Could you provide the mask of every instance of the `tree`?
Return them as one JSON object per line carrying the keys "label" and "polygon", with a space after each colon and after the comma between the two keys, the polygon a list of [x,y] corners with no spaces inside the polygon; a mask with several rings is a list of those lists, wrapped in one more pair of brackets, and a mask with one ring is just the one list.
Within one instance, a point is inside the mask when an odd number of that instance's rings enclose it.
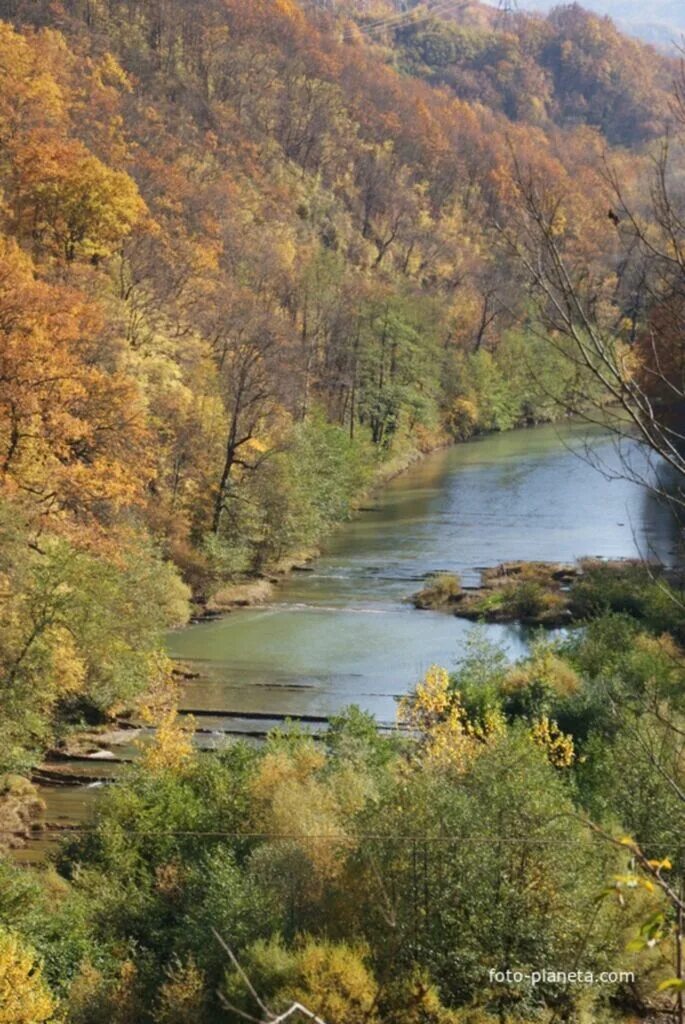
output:
{"label": "tree", "polygon": [[222,468],[215,494],[211,532],[218,534],[234,481],[234,473],[238,469],[248,473],[258,467],[268,452],[267,430],[276,412],[276,389],[272,371],[282,339],[281,328],[277,321],[249,302],[234,309],[225,331],[215,345],[215,355],[220,382],[221,393],[227,419],[227,427]]}
{"label": "tree", "polygon": [[578,821],[561,781],[523,729],[516,729],[485,747],[466,772],[452,776],[449,786],[440,767],[420,764],[406,781],[400,799],[392,796],[371,811],[374,836],[362,840],[354,866],[355,878],[345,878],[362,910],[354,919],[379,956],[379,980],[411,965],[429,972],[448,1006],[469,1005],[472,1000],[498,1014],[528,1014],[540,999],[560,1013],[569,1012],[574,995],[552,984],[535,992],[525,984],[511,987],[487,983],[490,968],[496,971],[543,962],[558,964],[560,969],[598,969],[617,957],[614,911],[609,905],[597,912],[597,901],[614,856]]}
{"label": "tree", "polygon": [[[664,144],[655,156],[648,209],[633,202],[615,167],[606,164],[594,206],[597,230],[594,249],[583,247],[573,219],[577,211],[572,197],[546,183],[530,168],[515,160],[515,192],[520,221],[518,232],[501,228],[538,298],[540,319],[550,341],[578,372],[597,383],[595,394],[585,388],[574,410],[608,426],[619,441],[636,435],[647,451],[657,456],[674,472],[679,488],[685,469],[681,416],[685,395],[679,369],[681,364],[679,322],[685,247],[681,190],[672,169],[672,148],[677,153],[685,126],[685,114],[680,113],[679,134],[673,144]],[[625,473],[662,490],[661,481],[651,482],[625,458],[623,462]],[[609,403],[621,410],[618,415],[599,407]]]}
{"label": "tree", "polygon": [[[222,1001],[227,1008],[238,1005],[263,1014],[262,1005],[255,1008],[253,992],[259,992],[260,1001],[274,1006],[270,1017],[283,1012],[296,1003],[305,1006],[307,1011],[326,1024],[376,1024],[379,988],[366,963],[368,950],[342,943],[334,943],[303,937],[293,950],[287,949],[277,937],[267,942],[259,941],[246,950],[239,968],[228,971]],[[250,990],[246,988],[245,977],[249,979]]]}
{"label": "tree", "polygon": [[34,265],[13,241],[0,237],[0,331],[3,341],[0,357],[0,478],[8,492],[18,491],[42,516],[68,517],[89,525],[123,507],[140,501],[147,459],[142,448],[145,437],[143,416],[135,383],[123,373],[99,367],[93,353],[101,326],[99,309],[76,290],[58,288],[36,280]]}
{"label": "tree", "polygon": [[44,1024],[53,1018],[57,1005],[43,978],[41,966],[36,963],[35,953],[24,946],[16,935],[1,927],[0,932],[0,1023],[5,1024]]}
{"label": "tree", "polygon": [[31,239],[35,251],[39,254],[46,250],[57,257],[70,262],[77,258],[86,258],[95,263],[112,254],[143,216],[146,208],[134,182],[126,173],[109,168],[77,141],[51,139],[47,141],[37,139],[26,142],[15,155],[15,172],[18,183],[15,192],[10,194],[17,234]]}

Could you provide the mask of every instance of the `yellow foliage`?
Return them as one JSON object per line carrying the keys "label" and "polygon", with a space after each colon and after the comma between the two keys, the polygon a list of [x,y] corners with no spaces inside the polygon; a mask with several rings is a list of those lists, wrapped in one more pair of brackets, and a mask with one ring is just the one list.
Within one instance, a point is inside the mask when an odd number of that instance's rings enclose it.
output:
{"label": "yellow foliage", "polygon": [[0,22],[0,140],[4,141],[15,138],[20,128],[37,122],[57,126],[65,119],[65,106],[63,93],[36,45],[32,45],[26,37],[16,32],[5,22]]}
{"label": "yellow foliage", "polygon": [[292,841],[298,845],[311,863],[319,879],[335,877],[342,865],[341,851],[349,846],[351,841],[344,826],[344,814],[362,798],[360,794],[342,793],[335,779],[325,780],[317,777],[317,772],[325,765],[325,755],[310,742],[300,744],[294,751],[271,751],[263,759],[252,785],[252,791],[261,818],[267,830]]}
{"label": "yellow foliage", "polygon": [[22,944],[18,937],[5,929],[0,929],[0,1024],[43,1024],[51,1019],[56,1010],[56,1003],[42,976],[42,971],[34,953]]}
{"label": "yellow foliage", "polygon": [[178,706],[179,690],[172,675],[172,661],[163,653],[158,651],[151,655],[148,676],[149,681],[148,689],[141,702],[139,712],[144,723],[148,725],[154,725],[168,712]]}
{"label": "yellow foliage", "polygon": [[446,427],[454,437],[464,440],[472,436],[478,427],[479,411],[476,402],[469,398],[461,397],[454,401],[446,416]]}
{"label": "yellow foliage", "polygon": [[548,646],[538,645],[527,662],[514,666],[507,674],[502,685],[503,693],[512,694],[525,689],[535,683],[541,684],[560,696],[570,696],[578,692],[581,686],[581,680],[570,664],[558,656]]}
{"label": "yellow foliage", "polygon": [[500,714],[495,711],[488,712],[483,721],[478,723],[470,721],[462,703],[461,695],[451,687],[449,675],[446,670],[437,666],[432,666],[410,696],[403,698],[399,707],[399,720],[422,735],[422,762],[441,768],[449,767],[460,772],[466,771],[488,743],[504,732],[505,724]]}
{"label": "yellow foliage", "polygon": [[573,740],[571,736],[563,733],[555,722],[544,715],[534,723],[531,729],[531,735],[534,742],[546,752],[548,759],[553,766],[559,768],[572,766],[575,756]]}
{"label": "yellow foliage", "polygon": [[669,667],[669,675],[672,682],[677,685],[681,677],[684,665],[683,651],[670,634],[666,633],[657,637],[641,632],[635,639],[634,644],[635,649],[654,661],[656,665],[666,663]]}
{"label": "yellow foliage", "polygon": [[195,1024],[201,1017],[205,1000],[205,978],[203,974],[191,956],[185,963],[178,963],[167,972],[167,979],[161,986],[158,1007],[152,1016],[156,1024]]}
{"label": "yellow foliage", "polygon": [[102,973],[88,961],[83,962],[69,989],[68,1000],[68,1024],[98,1024],[105,1021],[109,1024],[132,1024],[141,1020],[143,1016],[143,1007],[138,984],[138,974],[135,964],[128,959],[121,963],[118,975],[114,980],[104,977]]}
{"label": "yellow foliage", "polygon": [[378,986],[373,975],[366,966],[364,960],[367,952],[364,947],[354,947],[343,944],[323,943],[310,940],[296,952],[298,980],[295,984],[284,989],[279,994],[279,998],[286,1003],[294,1001],[301,1002],[329,1024],[374,1024],[379,1020],[376,1008],[378,997]]}
{"label": "yellow foliage", "polygon": [[367,775],[359,772],[349,765],[344,765],[331,777],[330,784],[338,805],[344,816],[353,815],[362,809],[366,802],[375,795],[376,789],[371,778]]}
{"label": "yellow foliage", "polygon": [[271,751],[262,760],[259,772],[253,784],[253,792],[257,799],[272,799],[275,792],[282,784],[291,782],[303,784],[310,780],[313,774],[324,766],[326,760],[325,754],[310,742],[299,745],[293,752]]}
{"label": "yellow foliage", "polygon": [[141,761],[150,772],[170,771],[181,771],[193,757],[192,739],[195,725],[192,715],[181,720],[177,710],[179,694],[178,687],[174,684],[171,674],[171,662],[164,654],[155,653],[150,670],[151,687],[139,709],[142,721],[147,725],[156,728],[152,742],[141,744]]}
{"label": "yellow foliage", "polygon": [[438,666],[430,666],[423,680],[418,683],[413,693],[409,696],[402,698],[399,705],[399,719],[414,728],[426,731],[438,723],[444,716],[451,704],[450,681],[448,671]]}
{"label": "yellow foliage", "polygon": [[94,69],[94,75],[98,84],[105,86],[113,86],[128,92],[132,92],[132,85],[129,77],[117,59],[113,54],[106,52],[101,58]]}
{"label": "yellow foliage", "polygon": [[31,230],[35,238],[44,238],[51,246],[55,254],[71,260],[77,257],[107,257],[141,220],[147,210],[135,183],[125,172],[114,170],[104,164],[79,142],[55,140],[47,144],[41,141],[28,142],[16,156],[21,185],[15,204],[18,222]]}
{"label": "yellow foliage", "polygon": [[61,628],[53,631],[53,642],[50,655],[51,661],[51,672],[54,679],[55,690],[60,694],[70,694],[82,692],[86,677],[86,666],[78,650],[71,634],[65,629]]}
{"label": "yellow foliage", "polygon": [[563,235],[566,231],[568,224],[568,219],[566,213],[561,207],[557,207],[554,211],[552,218],[550,219],[549,228],[552,235],[556,237]]}
{"label": "yellow foliage", "polygon": [[193,757],[192,739],[194,724],[192,718],[180,719],[177,710],[173,708],[165,712],[158,721],[153,740],[142,748],[141,762],[149,772],[175,771],[180,772]]}
{"label": "yellow foliage", "polygon": [[428,975],[421,971],[418,971],[407,978],[403,977],[397,980],[390,990],[389,997],[392,1004],[398,1007],[393,1014],[393,1019],[399,1024],[456,1024],[457,1015],[442,1004],[438,990]]}

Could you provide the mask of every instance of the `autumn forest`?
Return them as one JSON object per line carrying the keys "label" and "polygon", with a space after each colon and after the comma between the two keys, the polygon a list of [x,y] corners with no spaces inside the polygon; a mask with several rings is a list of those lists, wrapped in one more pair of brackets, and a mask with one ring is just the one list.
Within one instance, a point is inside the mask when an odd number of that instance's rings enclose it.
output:
{"label": "autumn forest", "polygon": [[[477,604],[473,619],[521,622],[529,632],[525,657],[514,662],[478,633],[455,670],[433,666],[398,705],[396,729],[387,731],[356,705],[333,716],[317,738],[289,722],[262,741],[197,751],[191,721],[176,714],[183,667],[165,651],[168,631],[232,610],[303,564],[385,482],[437,450],[518,428],[579,420],[615,439],[623,478],[659,493],[680,523],[685,395],[685,82],[679,60],[620,33],[611,21],[571,3],[540,16],[468,2],[423,3],[365,0],[0,0],[0,1024],[202,1024],[273,1021],[296,1000],[327,1024],[456,1024],[685,1021],[685,588],[673,565],[584,563],[568,589],[528,565]],[[46,756],[132,719],[145,725],[148,738],[82,828],[68,832],[39,865],[21,863],[26,838],[43,826],[35,782]],[[545,968],[612,974],[604,985],[495,984],[492,971]],[[462,582],[446,575],[426,580],[425,606],[459,615]],[[668,471],[668,487],[623,455],[627,443]]]}

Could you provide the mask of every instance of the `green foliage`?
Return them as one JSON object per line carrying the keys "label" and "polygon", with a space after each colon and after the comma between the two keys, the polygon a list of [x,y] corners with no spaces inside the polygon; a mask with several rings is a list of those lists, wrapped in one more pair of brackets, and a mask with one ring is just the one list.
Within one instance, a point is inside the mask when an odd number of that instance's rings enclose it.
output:
{"label": "green foliage", "polygon": [[478,421],[480,429],[486,431],[497,431],[510,429],[520,421],[521,408],[517,396],[512,388],[509,375],[490,352],[481,349],[466,357],[461,374],[461,389],[466,395],[471,396],[478,411]]}
{"label": "green foliage", "polygon": [[387,448],[399,430],[412,431],[418,423],[429,428],[437,423],[437,377],[440,367],[440,359],[435,336],[434,311],[426,299],[412,299],[400,296],[370,304],[362,311],[359,359],[359,377],[358,414],[361,423],[369,427],[374,444]]}
{"label": "green foliage", "polygon": [[[623,866],[622,855],[588,829],[582,818],[589,814],[609,829],[620,826],[681,870],[676,848],[683,827],[682,806],[668,778],[682,779],[678,757],[684,660],[672,639],[641,632],[633,620],[611,614],[567,638],[538,637],[528,658],[513,666],[476,631],[467,656],[446,685],[463,710],[461,736],[472,754],[453,763],[430,757],[413,739],[380,736],[372,718],[355,707],[334,718],[322,745],[295,731],[277,733],[260,751],[238,744],[222,752],[194,756],[152,773],[135,766],[103,799],[92,831],[64,846],[58,865],[64,877],[31,881],[0,863],[0,922],[10,917],[45,960],[46,978],[74,1009],[75,1021],[94,1024],[97,1005],[137,1005],[139,1020],[214,1020],[217,986],[237,1007],[252,1013],[251,997],[218,943],[208,938],[208,920],[227,941],[263,997],[280,1010],[297,998],[332,1021],[376,1013],[391,1020],[444,1019],[467,1008],[524,1019],[548,1006],[576,1013],[586,999],[597,1016],[614,990],[610,987],[583,993],[549,984],[508,987],[489,983],[489,972],[516,962],[524,972],[552,962],[562,971],[627,968],[626,937],[646,914],[648,894],[624,907],[600,894]],[[553,767],[543,736],[570,739],[578,755]],[[136,969],[124,973],[116,966],[124,956]],[[636,948],[635,957],[651,959],[651,951]],[[413,982],[398,986],[398,972]]]}
{"label": "green foliage", "polygon": [[[481,755],[462,779],[447,786],[441,776],[419,771],[403,788],[401,802],[392,797],[373,813],[374,831],[388,837],[362,843],[361,862],[369,886],[375,870],[383,875],[375,884],[376,899],[364,898],[357,882],[358,923],[390,970],[398,970],[397,946],[432,976],[448,1005],[464,1005],[475,999],[479,1004],[503,1008],[512,997],[523,1015],[542,995],[522,987],[515,994],[487,986],[488,970],[510,962],[530,965],[540,958],[561,964],[586,932],[588,916],[600,890],[610,856],[600,848],[574,818],[573,808],[561,782],[523,731],[516,731]],[[396,944],[379,940],[383,928],[383,887],[408,896],[397,903]],[[605,921],[585,948],[586,963],[597,963],[613,954],[604,936]],[[420,887],[411,879],[419,870]]]}
{"label": "green foliage", "polygon": [[0,704],[2,715],[0,730],[6,738],[0,758],[0,772],[22,766],[41,745],[49,742],[62,718],[93,714],[102,715],[131,702],[165,674],[158,654],[164,630],[188,619],[188,593],[176,572],[145,539],[133,538],[121,555],[105,558],[86,552],[61,539],[48,540],[39,552],[18,541],[15,527],[5,549],[4,577],[10,594],[9,612],[0,628],[1,645],[0,668],[4,682]]}
{"label": "green foliage", "polygon": [[256,535],[253,539],[254,559],[259,563],[275,561],[289,552],[301,550],[316,544],[332,526],[348,517],[355,498],[370,481],[373,463],[367,446],[350,438],[342,428],[327,423],[321,415],[297,425],[285,443],[283,451],[275,453],[251,486],[250,492],[259,503],[261,512]]}
{"label": "green foliage", "polygon": [[578,618],[596,618],[608,612],[627,615],[645,624],[647,628],[657,631],[668,631],[681,642],[685,639],[685,615],[681,594],[669,582],[659,567],[628,563],[620,569],[597,562],[584,563],[583,577],[574,584],[572,591],[571,609]]}
{"label": "green foliage", "polygon": [[504,333],[493,351],[480,347],[474,352],[457,355],[451,368],[450,390],[453,396],[451,410],[447,416],[448,427],[457,438],[467,437],[475,432],[508,430],[514,427],[558,420],[571,412],[581,413],[590,400],[600,401],[598,387],[589,373],[581,371],[567,355],[562,340],[545,338],[536,332],[511,329]]}

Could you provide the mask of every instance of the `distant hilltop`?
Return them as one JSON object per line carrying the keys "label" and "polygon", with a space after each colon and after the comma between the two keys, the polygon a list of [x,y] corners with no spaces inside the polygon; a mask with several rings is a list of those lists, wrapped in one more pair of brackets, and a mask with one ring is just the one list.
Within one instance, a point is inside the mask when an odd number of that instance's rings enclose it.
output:
{"label": "distant hilltop", "polygon": [[[648,9],[642,0],[583,0],[582,6],[598,14],[610,16],[625,31],[661,48],[675,49],[685,34],[685,3],[681,0],[652,0]],[[548,11],[559,4],[553,0],[520,0],[519,7],[525,10]],[[495,6],[496,0],[485,0]]]}

